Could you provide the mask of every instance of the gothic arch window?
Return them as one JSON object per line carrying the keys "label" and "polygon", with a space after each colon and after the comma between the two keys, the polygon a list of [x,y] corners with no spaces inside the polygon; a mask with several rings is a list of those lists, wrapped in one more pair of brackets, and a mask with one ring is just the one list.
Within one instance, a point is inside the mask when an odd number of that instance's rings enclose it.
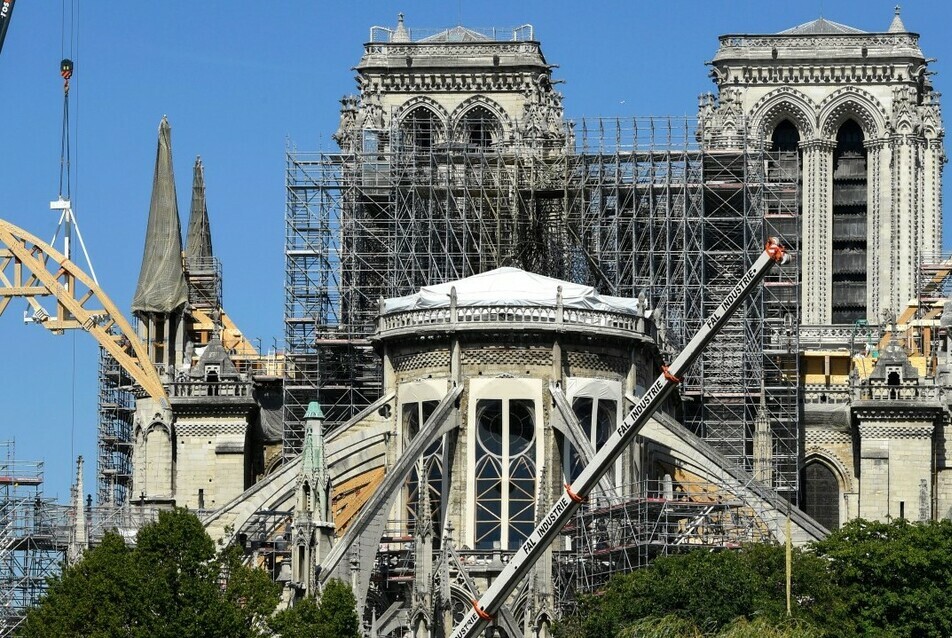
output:
{"label": "gothic arch window", "polygon": [[[437,543],[441,537],[443,502],[442,496],[444,471],[443,457],[444,441],[442,437],[427,448],[408,477],[405,488],[406,492],[406,514],[408,522],[408,528],[412,531],[420,514],[421,501],[429,507],[429,515],[435,539]],[[413,439],[432,414],[439,402],[434,400],[402,404],[402,421],[407,443]]]}
{"label": "gothic arch window", "polygon": [[475,530],[475,549],[517,549],[533,530],[535,509],[536,443],[536,425],[534,401],[525,399],[481,399],[476,404]]}
{"label": "gothic arch window", "polygon": [[772,148],[773,151],[788,153],[789,152],[797,152],[799,148],[800,136],[798,129],[789,119],[784,119],[775,127],[771,136]]}
{"label": "gothic arch window", "polygon": [[[801,138],[799,129],[791,119],[783,119],[774,128],[771,134],[771,144],[767,164],[767,178],[773,183],[788,185],[794,184],[799,192],[802,186],[802,157],[799,146]],[[770,236],[779,236],[784,244],[795,249],[799,246],[800,228],[799,216],[801,212],[798,207],[778,205],[769,207],[765,211],[766,234]],[[772,281],[781,282],[785,279],[776,273]],[[778,293],[781,288],[775,288]]]}
{"label": "gothic arch window", "polygon": [[498,116],[485,106],[477,105],[467,111],[460,119],[457,128],[457,139],[468,146],[482,149],[491,147],[500,141],[502,132],[502,126]]}
{"label": "gothic arch window", "polygon": [[[572,405],[573,411],[590,443],[597,452],[608,439],[612,431],[617,425],[617,401],[609,399],[580,396],[574,399]],[[568,482],[573,482],[580,474],[584,466],[575,447],[567,440],[564,442],[563,459],[563,470],[565,478]]]}
{"label": "gothic arch window", "polygon": [[805,467],[804,494],[804,500],[803,511],[829,530],[837,529],[840,524],[840,514],[839,510],[840,498],[840,488],[836,473],[826,464],[819,460],[814,459],[807,462]]}
{"label": "gothic arch window", "polygon": [[401,122],[400,127],[403,137],[403,143],[408,147],[416,151],[427,151],[444,139],[444,126],[440,118],[432,109],[422,105],[414,108],[406,114]]}
{"label": "gothic arch window", "polygon": [[832,323],[837,324],[852,324],[858,319],[867,319],[866,292],[867,230],[867,155],[864,143],[863,129],[854,119],[848,119],[842,123],[837,131],[835,149],[833,154],[832,205],[833,226],[832,231]]}

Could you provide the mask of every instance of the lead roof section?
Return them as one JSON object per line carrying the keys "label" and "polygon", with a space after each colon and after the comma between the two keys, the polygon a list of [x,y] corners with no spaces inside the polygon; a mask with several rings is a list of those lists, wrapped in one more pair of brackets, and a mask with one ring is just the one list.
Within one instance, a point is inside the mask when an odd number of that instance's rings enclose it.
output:
{"label": "lead roof section", "polygon": [[182,306],[187,301],[187,289],[182,260],[182,243],[171,153],[171,130],[167,118],[163,117],[159,127],[156,162],[144,250],[139,279],[132,303],[132,312],[137,313],[169,314]]}

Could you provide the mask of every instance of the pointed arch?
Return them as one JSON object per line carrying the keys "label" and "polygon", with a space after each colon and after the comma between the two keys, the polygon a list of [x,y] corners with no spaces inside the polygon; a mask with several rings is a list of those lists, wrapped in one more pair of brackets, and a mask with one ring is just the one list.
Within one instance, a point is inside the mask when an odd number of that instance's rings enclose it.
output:
{"label": "pointed arch", "polygon": [[478,113],[493,118],[498,124],[498,132],[492,143],[497,144],[511,137],[512,131],[512,122],[505,110],[496,102],[484,95],[475,95],[465,100],[453,110],[450,116],[452,138],[457,141],[467,141],[467,133],[464,129],[467,119]]}
{"label": "pointed arch", "polygon": [[803,510],[815,520],[829,529],[837,529],[843,521],[842,499],[846,484],[845,475],[842,471],[842,466],[835,458],[825,453],[820,452],[806,456],[804,466]]}
{"label": "pointed arch", "polygon": [[444,143],[447,138],[447,127],[449,114],[444,107],[431,98],[424,96],[416,96],[403,104],[396,116],[396,126],[403,134],[404,143],[417,150],[426,151],[436,145]]}
{"label": "pointed arch", "polygon": [[860,125],[867,140],[878,139],[886,135],[888,115],[881,102],[869,92],[854,86],[848,86],[837,90],[823,100],[820,106],[818,120],[820,124],[820,134],[827,140],[835,140],[837,132],[846,120],[853,119]]}
{"label": "pointed arch", "polygon": [[846,466],[839,458],[836,454],[824,448],[817,446],[811,446],[807,448],[804,459],[804,467],[807,463],[814,462],[820,462],[826,465],[833,471],[837,478],[842,493],[849,493],[855,491],[851,475]]}
{"label": "pointed arch", "polygon": [[422,105],[435,113],[445,125],[450,121],[450,115],[446,108],[438,102],[430,97],[429,96],[414,96],[402,104],[396,114],[396,119],[399,123],[412,111]]}
{"label": "pointed arch", "polygon": [[781,87],[764,95],[753,107],[750,112],[751,132],[768,140],[775,127],[786,119],[791,121],[799,131],[801,140],[807,140],[815,137],[816,125],[816,115],[820,110],[818,105],[810,98],[799,90],[789,87]]}

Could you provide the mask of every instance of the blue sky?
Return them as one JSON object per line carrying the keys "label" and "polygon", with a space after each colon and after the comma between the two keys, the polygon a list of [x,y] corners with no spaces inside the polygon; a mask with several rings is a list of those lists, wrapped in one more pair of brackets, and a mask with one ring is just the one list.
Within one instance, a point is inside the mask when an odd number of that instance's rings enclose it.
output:
{"label": "blue sky", "polygon": [[[564,93],[566,116],[695,115],[698,94],[714,89],[703,63],[713,57],[720,33],[772,33],[821,16],[869,31],[884,31],[892,18],[894,2],[821,0],[782,3],[763,0],[639,2],[502,1],[319,2],[315,0],[119,2],[64,0],[76,8],[72,55],[77,65],[73,82],[73,203],[101,285],[122,310],[128,310],[139,268],[150,195],[158,123],[164,114],[170,119],[181,216],[186,223],[193,158],[203,156],[215,250],[223,266],[225,307],[247,335],[270,347],[283,334],[284,153],[289,144],[300,150],[332,149],[340,96],[355,91],[353,70],[372,25],[393,26],[401,10],[409,27],[532,25]],[[47,495],[66,498],[73,475],[73,454],[87,457],[86,492],[95,492],[98,347],[88,334],[53,336],[39,327],[22,325],[23,303],[15,303],[0,318],[0,440],[16,439],[18,457],[46,461]],[[20,0],[0,60],[0,217],[48,239],[57,224],[47,204],[57,197],[62,91],[58,68],[63,52],[63,2]],[[952,81],[949,2],[906,2],[901,13],[907,28],[920,33],[924,54],[938,59],[934,81],[940,92]]]}

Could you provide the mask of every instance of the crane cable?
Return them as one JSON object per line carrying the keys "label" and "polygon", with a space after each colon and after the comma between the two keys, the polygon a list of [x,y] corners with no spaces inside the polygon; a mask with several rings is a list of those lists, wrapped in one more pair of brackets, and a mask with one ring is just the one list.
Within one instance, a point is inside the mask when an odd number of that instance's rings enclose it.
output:
{"label": "crane cable", "polygon": [[[64,199],[64,180],[65,182],[65,199],[71,202],[71,158],[69,104],[70,81],[73,75],[74,65],[72,59],[74,54],[76,10],[76,0],[71,0],[69,10],[69,48],[67,52],[67,13],[66,0],[63,0],[61,15],[61,51],[60,74],[63,81],[63,114],[61,130],[60,163],[58,196],[60,200]],[[75,459],[76,388],[76,336],[74,331],[72,335],[70,382],[71,386],[70,409],[70,460]],[[67,219],[67,225],[72,221]]]}
{"label": "crane cable", "polygon": [[69,106],[69,97],[70,83],[73,73],[74,65],[72,59],[74,46],[75,22],[75,13],[76,9],[75,0],[72,0],[69,12],[69,51],[66,50],[66,0],[63,0],[61,28],[61,53],[60,74],[63,80],[63,115],[61,131],[61,147],[59,185],[59,197],[64,199],[64,175],[66,188],[65,199],[71,200],[70,172],[71,174]]}

